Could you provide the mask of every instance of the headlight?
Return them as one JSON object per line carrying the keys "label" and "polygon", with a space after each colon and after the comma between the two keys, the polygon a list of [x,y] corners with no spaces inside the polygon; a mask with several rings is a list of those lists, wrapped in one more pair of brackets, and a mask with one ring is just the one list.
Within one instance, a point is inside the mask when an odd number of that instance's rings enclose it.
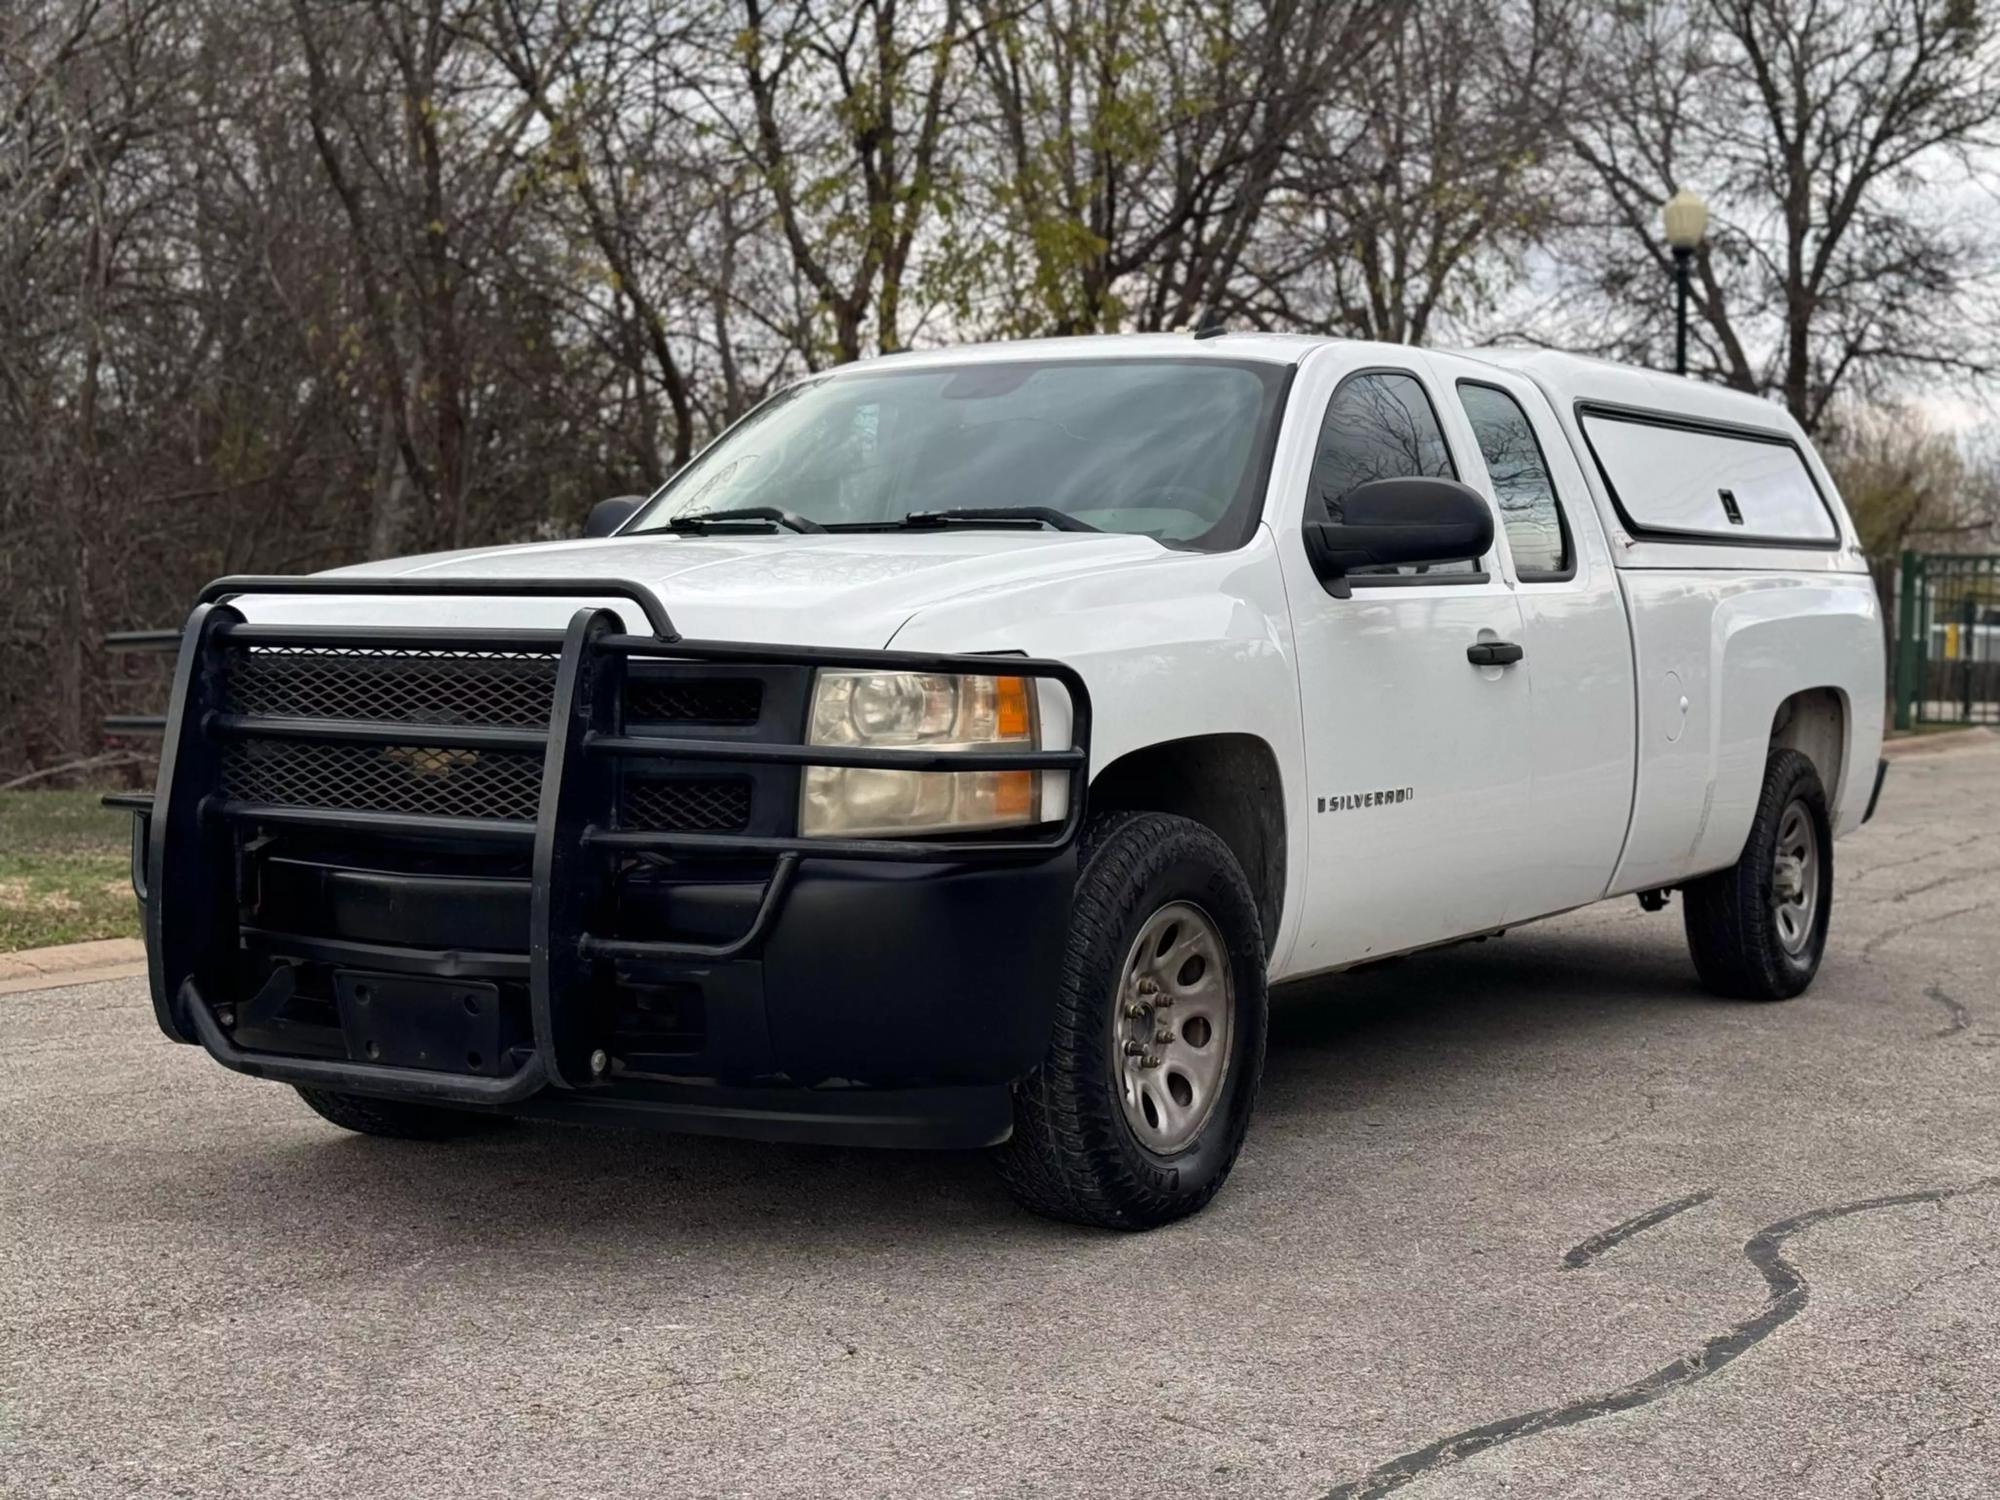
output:
{"label": "headlight", "polygon": [[[1025,677],[821,670],[815,680],[807,743],[824,746],[956,750],[1037,749],[1039,737],[1037,702],[1031,682]],[[1024,825],[1040,821],[1040,773],[1030,771],[926,772],[808,765],[802,782],[800,828],[804,836],[868,836]]]}

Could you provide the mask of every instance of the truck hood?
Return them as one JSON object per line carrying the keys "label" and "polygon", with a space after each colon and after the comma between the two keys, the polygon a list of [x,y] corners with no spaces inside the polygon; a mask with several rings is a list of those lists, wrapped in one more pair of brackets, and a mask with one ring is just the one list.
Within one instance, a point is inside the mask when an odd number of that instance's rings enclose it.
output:
{"label": "truck hood", "polygon": [[[1069,576],[1139,567],[1177,555],[1146,537],[1110,534],[957,530],[937,533],[783,534],[737,538],[645,536],[533,544],[424,555],[333,570],[322,577],[429,577],[443,580],[614,578],[646,585],[658,595],[681,635],[691,638],[871,648],[885,646],[903,624],[926,606]],[[645,622],[627,600],[505,598],[245,597],[234,601],[247,617],[260,621],[561,628],[576,608],[591,602],[619,610],[630,630],[645,631]]]}

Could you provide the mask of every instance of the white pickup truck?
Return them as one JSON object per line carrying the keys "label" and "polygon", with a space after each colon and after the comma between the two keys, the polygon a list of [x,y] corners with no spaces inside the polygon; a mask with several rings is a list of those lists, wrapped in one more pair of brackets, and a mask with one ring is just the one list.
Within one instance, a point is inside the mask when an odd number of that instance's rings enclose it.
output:
{"label": "white pickup truck", "polygon": [[224,578],[204,591],[183,635],[157,791],[131,800],[155,1006],[162,1029],[243,1073],[289,1082],[334,1123],[375,1134],[441,1136],[528,1114],[799,1140],[995,1148],[1004,1175],[1028,1207],[1091,1224],[1145,1228],[1195,1211],[1220,1187],[1247,1133],[1265,1044],[1267,986],[1495,931],[1623,893],[1656,907],[1679,890],[1696,973],[1715,993],[1769,1001],[1803,991],[1823,955],[1835,840],[1866,821],[1878,786],[1885,662],[1877,600],[1844,507],[1805,435],[1772,404],[1663,375],[1555,354],[1454,354],[1292,336],[1088,338],[892,356],[803,381],[752,412],[652,497],[600,505],[586,539],[413,558],[303,578]]}

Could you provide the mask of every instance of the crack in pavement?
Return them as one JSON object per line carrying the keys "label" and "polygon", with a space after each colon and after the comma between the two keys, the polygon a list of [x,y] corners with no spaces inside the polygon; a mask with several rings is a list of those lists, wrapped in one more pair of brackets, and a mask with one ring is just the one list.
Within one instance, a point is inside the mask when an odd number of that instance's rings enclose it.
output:
{"label": "crack in pavement", "polygon": [[1902,1450],[1883,1458],[1870,1469],[1871,1492],[1880,1500],[1886,1497],[1886,1475],[1891,1468],[1914,1457],[1937,1439],[1979,1430],[1986,1425],[1987,1416],[1983,1413],[1973,1417],[1970,1421],[1925,1431],[1905,1440]]}
{"label": "crack in pavement", "polygon": [[1944,1008],[1949,1018],[1948,1024],[1933,1034],[1933,1038],[1945,1038],[1969,1028],[1971,1021],[1970,1011],[1965,1004],[1943,990],[1940,985],[1933,983],[1924,991],[1926,997]]}
{"label": "crack in pavement", "polygon": [[1984,902],[1930,916],[1918,918],[1891,928],[1869,940],[1863,945],[1860,955],[1865,962],[1872,962],[1875,951],[1883,945],[1920,927],[1937,924],[1986,909]]}
{"label": "crack in pavement", "polygon": [[[1940,854],[1947,853],[1991,840],[1991,833],[1981,832],[1955,842],[1926,849],[1924,853],[1905,859],[1869,866],[1862,874],[1866,876],[1874,876],[1892,870],[1935,859]],[[1912,836],[1912,842],[1919,841],[1920,834]]]}
{"label": "crack in pavement", "polygon": [[2000,1187],[2000,1174],[1960,1185],[1897,1194],[1814,1208],[1762,1228],[1743,1244],[1743,1254],[1765,1279],[1769,1293],[1761,1308],[1695,1349],[1627,1385],[1560,1406],[1513,1415],[1455,1433],[1380,1464],[1360,1478],[1332,1488],[1320,1500],[1376,1500],[1409,1483],[1515,1440],[1645,1406],[1676,1390],[1713,1375],[1803,1311],[1809,1299],[1810,1285],[1781,1252],[1787,1239],[1826,1221],[1887,1208],[1938,1204],[1955,1197]]}
{"label": "crack in pavement", "polygon": [[1657,1112],[1662,1097],[1660,1093],[1648,1091],[1641,1094],[1646,1107],[1646,1116],[1628,1116],[1625,1123],[1601,1140],[1590,1143],[1593,1148],[1601,1148],[1617,1142],[1632,1133],[1648,1117]]}
{"label": "crack in pavement", "polygon": [[2000,874],[2000,864],[1990,864],[1952,871],[1916,886],[1893,892],[1878,894],[1849,895],[1847,905],[1866,909],[1905,904],[1912,898],[1944,887],[1987,875]]}
{"label": "crack in pavement", "polygon": [[1566,1252],[1563,1258],[1564,1269],[1579,1269],[1625,1240],[1678,1214],[1707,1202],[1715,1196],[1716,1190],[1711,1188],[1654,1207],[1580,1243]]}
{"label": "crack in pavement", "polygon": [[1922,1292],[1951,1279],[1969,1274],[1977,1274],[1991,1269],[1993,1263],[1983,1257],[1976,1257],[1972,1260],[1954,1265],[1920,1278],[1903,1289],[1892,1305],[1898,1308],[1906,1305]]}
{"label": "crack in pavement", "polygon": [[1948,872],[1924,883],[1898,892],[1888,899],[1892,902],[1906,902],[1912,897],[1949,885],[1992,874],[2000,874],[2000,864],[1987,864]]}

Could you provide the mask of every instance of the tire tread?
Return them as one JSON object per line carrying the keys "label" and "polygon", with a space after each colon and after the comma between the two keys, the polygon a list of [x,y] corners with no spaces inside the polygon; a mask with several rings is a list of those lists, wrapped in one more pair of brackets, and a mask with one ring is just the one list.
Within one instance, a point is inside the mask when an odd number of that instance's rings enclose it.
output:
{"label": "tire tread", "polygon": [[[1793,998],[1809,987],[1822,955],[1831,905],[1833,856],[1824,790],[1811,760],[1796,750],[1778,749],[1768,759],[1757,810],[1743,852],[1735,865],[1691,882],[1683,888],[1683,917],[1690,953],[1702,985],[1712,993],[1725,998],[1771,1001]],[[1792,800],[1804,800],[1817,825],[1822,876],[1817,937],[1803,966],[1784,953],[1769,915],[1768,885],[1780,819]]]}
{"label": "tire tread", "polygon": [[[1231,948],[1239,1009],[1264,1007],[1261,934],[1250,887],[1228,847],[1211,830],[1191,820],[1163,813],[1118,811],[1098,816],[1087,826],[1049,1052],[1044,1061],[1015,1089],[1015,1134],[996,1154],[1001,1175],[1021,1203],[1046,1217],[1095,1226],[1131,1229],[1150,1227],[1197,1212],[1220,1189],[1242,1145],[1239,1129],[1219,1167],[1192,1191],[1181,1187],[1177,1170],[1152,1168],[1123,1147],[1121,1133],[1127,1129],[1103,1081],[1099,1045],[1105,1018],[1104,965],[1107,952],[1114,976],[1125,955],[1119,939],[1143,915],[1137,910],[1151,881],[1176,860],[1195,854],[1215,872],[1236,912],[1217,915],[1228,938],[1230,919],[1246,920],[1258,959],[1247,974],[1240,953]],[[1234,1063],[1249,1070],[1245,1084],[1253,1094],[1263,1058],[1263,1026],[1256,1024],[1250,1051]]]}

